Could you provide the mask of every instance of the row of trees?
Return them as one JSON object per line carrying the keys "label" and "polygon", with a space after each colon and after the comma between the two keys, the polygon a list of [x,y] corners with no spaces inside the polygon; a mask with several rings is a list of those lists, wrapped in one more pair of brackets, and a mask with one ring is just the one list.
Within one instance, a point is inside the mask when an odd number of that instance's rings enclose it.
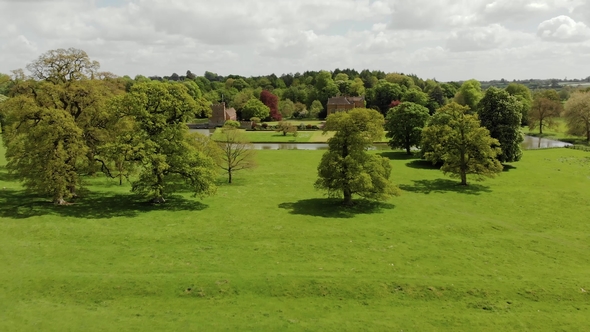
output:
{"label": "row of trees", "polygon": [[[26,68],[33,74],[29,77],[17,70],[12,78],[0,75],[0,121],[9,169],[31,190],[52,196],[55,204],[64,204],[78,192],[85,176],[101,172],[122,182],[124,178],[132,179],[132,191],[161,204],[166,194],[181,186],[191,189],[196,196],[215,193],[216,170],[223,168],[231,182],[233,172],[254,166],[253,153],[238,130],[227,127],[223,132],[225,142],[221,145],[188,133],[186,123],[197,117],[207,117],[210,113],[210,96],[216,93],[214,87],[239,91],[233,96],[243,103],[242,115],[281,119],[281,104],[293,101],[279,99],[298,89],[302,91],[311,86],[312,95],[325,99],[333,93],[366,94],[368,103],[383,102],[372,109],[361,109],[329,116],[324,130],[336,131],[329,143],[330,149],[321,161],[316,188],[327,189],[330,195],[342,194],[349,205],[353,194],[378,199],[395,195],[398,190],[387,181],[391,170],[385,159],[366,153],[366,146],[382,136],[385,119],[391,146],[411,152],[413,146],[420,147],[424,158],[443,165],[443,170],[458,175],[466,185],[466,174],[485,176],[497,173],[499,162],[516,162],[522,157],[520,127],[524,116],[536,121],[540,129],[551,124],[552,115],[561,110],[554,92],[548,90],[532,96],[526,87],[511,84],[504,90],[492,87],[483,92],[477,81],[467,81],[461,86],[421,80],[413,76],[375,72],[323,72],[295,77],[283,89],[273,85],[256,96],[254,82],[239,77],[211,80],[193,75],[177,82],[155,80],[139,77],[133,80],[99,72],[99,65],[79,49],[48,51]],[[590,136],[589,93],[573,93],[565,108],[572,129]],[[322,109],[322,101],[314,97],[309,106]]]}
{"label": "row of trees", "polygon": [[101,172],[120,181],[126,178],[132,180],[132,191],[157,203],[165,202],[165,196],[181,187],[190,189],[196,196],[208,195],[215,192],[219,165],[230,174],[236,170],[232,157],[223,153],[220,146],[197,134],[190,135],[186,123],[196,117],[205,116],[211,109],[201,100],[199,87],[191,84],[153,81],[138,82],[127,89],[119,80],[98,71],[99,64],[90,60],[85,52],[75,49],[49,51],[27,66],[32,76],[17,75],[11,84],[7,98],[0,104],[3,143],[6,148],[7,167],[29,190],[52,197],[56,204],[65,204],[79,192],[85,176]]}

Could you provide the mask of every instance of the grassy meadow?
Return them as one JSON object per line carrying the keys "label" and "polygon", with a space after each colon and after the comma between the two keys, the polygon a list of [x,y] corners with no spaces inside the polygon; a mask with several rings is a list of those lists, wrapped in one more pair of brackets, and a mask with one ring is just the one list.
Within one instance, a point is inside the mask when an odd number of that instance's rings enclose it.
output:
{"label": "grassy meadow", "polygon": [[[222,176],[217,195],[199,200],[187,194],[174,195],[164,206],[150,206],[129,194],[129,185],[119,186],[117,181],[100,177],[88,179],[88,191],[71,206],[54,206],[45,199],[25,193],[2,165],[0,178],[0,331],[115,331],[210,330],[436,331],[587,331],[590,324],[590,267],[587,259],[590,247],[590,153],[567,149],[526,151],[522,161],[507,168],[499,177],[463,188],[428,164],[396,152],[376,152],[392,159],[392,180],[404,190],[402,195],[382,204],[361,202],[352,209],[340,209],[338,202],[326,198],[312,188],[322,151],[258,151],[259,168],[236,174],[232,185],[226,185]],[[6,164],[1,150],[0,165]]]}

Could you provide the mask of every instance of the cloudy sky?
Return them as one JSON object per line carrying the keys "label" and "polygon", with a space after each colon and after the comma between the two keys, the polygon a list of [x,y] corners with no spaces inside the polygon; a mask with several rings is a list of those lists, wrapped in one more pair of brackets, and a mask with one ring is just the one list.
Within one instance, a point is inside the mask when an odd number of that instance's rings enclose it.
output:
{"label": "cloudy sky", "polygon": [[102,70],[121,75],[169,75],[175,72],[182,75],[188,70],[201,75],[207,70],[223,75],[236,74],[245,76],[302,72],[306,70],[332,70],[336,68],[375,69],[391,72],[413,73],[424,78],[435,78],[440,81],[475,79],[580,78],[590,76],[590,0],[249,0],[0,0],[0,72],[7,73],[14,69],[22,68],[47,50],[73,47],[85,50],[91,58],[100,62]]}

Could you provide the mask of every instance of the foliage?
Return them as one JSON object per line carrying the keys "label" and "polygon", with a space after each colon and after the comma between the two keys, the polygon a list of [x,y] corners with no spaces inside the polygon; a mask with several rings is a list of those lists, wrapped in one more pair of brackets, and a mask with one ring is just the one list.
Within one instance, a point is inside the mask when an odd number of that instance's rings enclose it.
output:
{"label": "foliage", "polygon": [[263,104],[260,100],[256,99],[249,99],[243,107],[242,110],[242,119],[250,119],[254,117],[261,119],[265,119],[269,117],[270,113],[269,107]]}
{"label": "foliage", "polygon": [[277,126],[276,132],[279,132],[283,134],[283,136],[287,136],[288,133],[293,133],[293,136],[297,136],[297,127],[290,122],[284,121],[280,121]]}
{"label": "foliage", "polygon": [[235,129],[240,128],[241,125],[239,121],[231,120],[226,120],[224,124],[224,127],[228,127],[237,128]]}
{"label": "foliage", "polygon": [[471,79],[463,83],[457,92],[455,96],[455,102],[461,105],[468,106],[471,112],[476,112],[478,104],[483,95],[480,82],[474,79]]}
{"label": "foliage", "polygon": [[516,83],[510,83],[505,89],[510,95],[515,97],[520,103],[521,107],[521,115],[522,113],[521,125],[530,125],[528,117],[532,106],[533,100],[531,93],[528,87],[522,84]]}
{"label": "foliage", "polygon": [[291,118],[293,115],[295,111],[295,105],[290,99],[286,99],[279,102],[279,111],[281,114],[283,118]]}
{"label": "foliage", "polygon": [[232,184],[232,177],[234,172],[242,170],[249,169],[256,167],[256,163],[255,159],[256,153],[252,144],[248,140],[243,131],[232,127],[224,127],[221,131],[221,136],[217,137],[219,138],[218,144],[221,152],[220,156],[220,160],[218,164],[220,168],[227,172],[228,178],[228,183]]}
{"label": "foliage", "polygon": [[407,154],[411,156],[411,146],[419,147],[421,139],[421,132],[429,118],[429,113],[428,109],[420,105],[409,102],[403,102],[398,106],[389,110],[385,121],[386,137],[390,138],[388,145],[394,149],[401,148],[405,149]]}
{"label": "foliage", "polygon": [[164,83],[155,81],[148,83],[141,83],[134,85],[129,93],[115,99],[113,107],[122,113],[135,119],[134,137],[132,139],[134,148],[133,159],[141,164],[140,172],[137,180],[132,183],[132,191],[147,197],[154,203],[165,203],[165,196],[175,192],[184,187],[189,188],[194,195],[203,196],[213,194],[215,190],[214,180],[216,175],[214,161],[194,146],[193,139],[189,136],[186,122],[194,116],[197,109],[194,101],[184,86],[180,84]]}
{"label": "foliage", "polygon": [[314,100],[311,105],[310,109],[310,113],[309,115],[313,118],[317,118],[319,115],[324,109],[323,105],[322,104],[319,100]]}
{"label": "foliage", "polygon": [[45,53],[32,63],[27,66],[34,76],[42,81],[25,80],[24,74],[18,73],[11,93],[14,97],[2,103],[3,135],[7,149],[8,167],[31,190],[40,194],[49,195],[56,204],[66,204],[66,199],[76,196],[77,189],[81,187],[80,174],[87,173],[93,174],[99,162],[104,170],[104,161],[95,158],[99,148],[111,138],[110,129],[116,119],[105,106],[107,99],[124,88],[107,79],[92,79],[88,75],[95,75],[100,65],[95,61],[91,61],[83,51],[74,49],[60,49]]}
{"label": "foliage", "polygon": [[560,100],[555,100],[548,91],[552,90],[545,90],[535,94],[533,102],[528,112],[528,121],[529,129],[539,128],[539,134],[543,134],[543,130],[546,126],[550,128],[556,125],[555,119],[560,117],[563,107]]}
{"label": "foliage", "polygon": [[590,92],[575,92],[571,94],[570,99],[566,102],[564,116],[568,125],[568,133],[574,135],[585,136],[588,142],[590,142]]}
{"label": "foliage", "polygon": [[409,102],[417,104],[424,107],[428,106],[429,98],[428,94],[425,93],[421,91],[418,87],[413,87],[415,88],[410,89],[406,92],[402,98],[401,102]]}
{"label": "foliage", "polygon": [[468,106],[461,106],[455,103],[451,103],[439,109],[427,126],[422,130],[422,144],[430,147],[434,150],[423,155],[426,159],[435,163],[443,160],[443,165],[441,169],[445,174],[450,173],[452,177],[461,178],[461,185],[467,185],[467,174],[473,174],[478,182],[485,177],[492,177],[501,172],[503,168],[500,162],[496,157],[501,149],[491,147],[499,144],[498,140],[492,138],[488,130],[480,125],[477,115],[468,114],[469,110]]}
{"label": "foliage", "polygon": [[515,162],[520,160],[522,156],[522,150],[520,145],[523,140],[523,136],[520,130],[521,122],[521,106],[517,99],[504,90],[494,87],[490,87],[486,92],[484,96],[478,104],[478,113],[481,124],[489,130],[491,137],[498,140],[501,151],[498,155],[498,159],[502,162]]}
{"label": "foliage", "polygon": [[374,88],[371,89],[371,93],[367,93],[367,103],[370,107],[373,106],[377,107],[381,112],[382,114],[386,114],[390,107],[391,102],[395,100],[402,100],[404,93],[404,91],[400,85],[383,80],[380,80]]}
{"label": "foliage", "polygon": [[265,105],[269,108],[270,112],[270,116],[273,121],[277,121],[282,120],[282,118],[281,114],[278,109],[278,97],[270,92],[266,90],[263,90],[260,95],[260,99],[264,105]]}
{"label": "foliage", "polygon": [[347,112],[339,112],[328,116],[323,132],[335,131],[334,136],[328,140],[329,149],[323,156],[318,168],[318,178],[315,183],[316,189],[327,190],[329,197],[344,197],[343,205],[352,205],[352,196],[355,194],[368,199],[385,200],[398,193],[398,189],[389,180],[391,169],[388,159],[367,153],[366,149],[376,140],[380,139],[383,135],[383,116],[374,110],[357,108]]}
{"label": "foliage", "polygon": [[27,69],[32,73],[32,77],[39,80],[45,80],[57,85],[69,82],[90,78],[96,73],[99,68],[99,62],[90,60],[87,54],[82,50],[72,48],[66,49],[61,49],[51,50],[43,54],[35,61],[27,65]]}

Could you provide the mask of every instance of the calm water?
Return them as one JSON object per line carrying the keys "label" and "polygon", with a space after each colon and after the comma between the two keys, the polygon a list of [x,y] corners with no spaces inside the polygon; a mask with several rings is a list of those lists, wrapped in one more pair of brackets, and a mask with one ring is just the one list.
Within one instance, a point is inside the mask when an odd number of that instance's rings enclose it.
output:
{"label": "calm water", "polygon": [[[328,146],[326,143],[253,143],[255,149],[260,150],[326,150]],[[556,140],[541,138],[530,136],[525,136],[522,144],[520,145],[525,149],[532,149],[551,148],[571,146],[572,144]],[[215,129],[192,129],[191,132],[197,132],[206,136],[210,136]],[[385,144],[378,144],[372,148],[378,150],[386,150],[390,148]]]}
{"label": "calm water", "polygon": [[551,148],[571,146],[572,144],[556,140],[541,138],[530,136],[525,136],[522,144],[520,145],[525,149],[534,149]]}

